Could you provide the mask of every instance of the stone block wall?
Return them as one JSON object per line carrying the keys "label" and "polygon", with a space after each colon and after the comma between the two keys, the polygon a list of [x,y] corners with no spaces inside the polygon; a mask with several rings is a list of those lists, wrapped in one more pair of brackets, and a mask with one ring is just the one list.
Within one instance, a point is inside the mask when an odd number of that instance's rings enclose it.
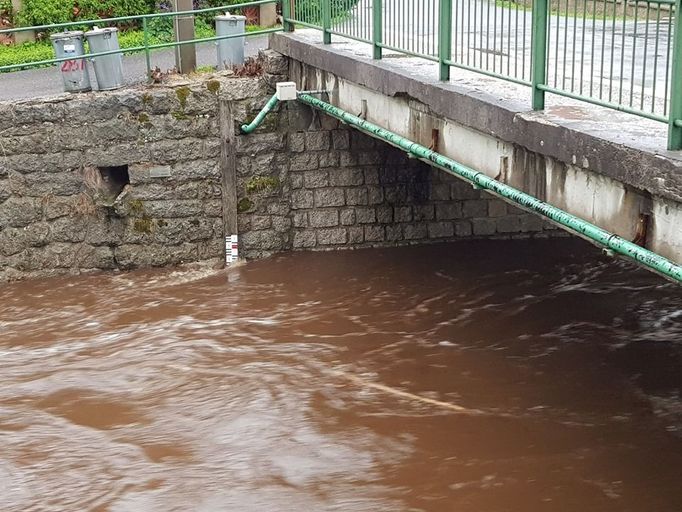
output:
{"label": "stone block wall", "polygon": [[[0,104],[0,281],[94,269],[128,269],[146,266],[161,266],[224,258],[224,235],[220,159],[219,99],[232,100],[236,117],[242,120],[258,110],[270,91],[263,77],[243,78],[215,75],[150,87],[139,87],[110,92],[67,95],[47,100]],[[119,169],[129,183],[110,183],[108,172],[113,167]]]}
{"label": "stone block wall", "polygon": [[[250,179],[260,171],[277,186],[268,192],[251,194],[243,187],[239,188],[242,204],[247,206],[239,215],[241,243],[247,257],[259,257],[283,250],[323,250],[442,242],[470,238],[512,238],[549,235],[560,233],[536,216],[521,211],[460,180],[417,160],[410,159],[401,151],[339,123],[300,104],[291,103],[281,107],[278,121],[252,135],[242,137],[242,146],[251,150],[241,155],[239,169]],[[286,133],[267,132],[286,125]]]}

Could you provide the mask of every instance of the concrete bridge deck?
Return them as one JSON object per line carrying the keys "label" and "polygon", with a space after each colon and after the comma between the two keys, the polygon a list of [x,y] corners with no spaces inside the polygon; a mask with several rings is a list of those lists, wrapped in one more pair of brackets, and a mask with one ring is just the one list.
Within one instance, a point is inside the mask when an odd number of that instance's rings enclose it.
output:
{"label": "concrete bridge deck", "polygon": [[436,63],[387,51],[383,61],[371,60],[371,46],[335,36],[333,45],[322,45],[320,31],[303,30],[290,34],[278,34],[271,37],[271,48],[291,58],[294,64],[290,74],[302,89],[327,88],[333,90],[331,102],[349,111],[361,112],[366,107],[367,119],[426,145],[431,143],[432,129],[439,129],[441,153],[508,183],[631,240],[637,238],[641,223],[648,223],[646,246],[677,262],[682,260],[682,153],[665,150],[667,127],[661,123],[548,94],[547,108],[543,113],[530,110],[530,88],[454,68],[450,83],[439,82]]}

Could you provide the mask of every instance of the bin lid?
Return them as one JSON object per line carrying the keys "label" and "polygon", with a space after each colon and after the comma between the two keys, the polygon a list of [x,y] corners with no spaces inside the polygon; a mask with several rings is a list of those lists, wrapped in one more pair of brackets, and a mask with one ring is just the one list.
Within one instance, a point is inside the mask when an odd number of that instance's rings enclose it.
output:
{"label": "bin lid", "polygon": [[53,40],[71,39],[76,38],[82,38],[84,33],[81,31],[67,31],[63,32],[57,33],[50,35],[50,39]]}
{"label": "bin lid", "polygon": [[246,20],[246,16],[240,15],[234,15],[227,12],[223,15],[219,15],[215,17],[215,20],[228,21],[237,21]]}
{"label": "bin lid", "polygon": [[86,38],[105,34],[110,33],[118,32],[118,28],[114,27],[108,27],[100,28],[96,26],[93,29],[85,33]]}

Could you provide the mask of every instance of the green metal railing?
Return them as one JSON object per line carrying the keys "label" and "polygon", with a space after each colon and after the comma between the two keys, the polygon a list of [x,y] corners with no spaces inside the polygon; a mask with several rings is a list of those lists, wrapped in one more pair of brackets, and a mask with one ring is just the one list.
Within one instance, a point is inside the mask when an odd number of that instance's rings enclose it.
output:
{"label": "green metal railing", "polygon": [[387,50],[438,62],[440,80],[449,80],[452,67],[469,70],[532,88],[532,109],[544,109],[546,92],[617,110],[668,124],[668,150],[682,150],[682,15],[682,0],[315,0],[283,0],[283,14],[287,31],[299,26],[322,30],[325,44],[335,35],[371,44],[374,58],[381,59]]}
{"label": "green metal railing", "polygon": [[80,61],[107,55],[140,52],[144,52],[148,76],[152,73],[151,50],[218,41],[233,38],[254,36],[268,34],[282,31],[282,28],[272,28],[232,35],[197,38],[189,40],[150,44],[149,21],[155,19],[170,18],[207,13],[231,11],[273,3],[279,3],[280,0],[255,0],[238,4],[187,11],[180,11],[98,19],[46,25],[13,28],[0,30],[0,35],[8,35],[27,31],[42,32],[50,32],[66,29],[77,29],[94,26],[110,26],[127,22],[141,22],[143,33],[143,45],[125,48],[106,52],[88,53],[81,58],[75,59],[71,57],[50,59],[25,63],[0,66],[0,73],[45,66],[70,61]]}

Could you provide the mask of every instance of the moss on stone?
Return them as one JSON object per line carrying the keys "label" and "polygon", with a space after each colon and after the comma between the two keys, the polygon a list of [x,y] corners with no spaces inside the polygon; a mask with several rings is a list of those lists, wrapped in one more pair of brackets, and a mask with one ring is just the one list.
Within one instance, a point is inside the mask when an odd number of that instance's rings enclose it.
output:
{"label": "moss on stone", "polygon": [[238,213],[244,213],[252,209],[254,205],[254,204],[248,197],[244,197],[238,201],[237,209]]}
{"label": "moss on stone", "polygon": [[278,188],[280,184],[279,179],[275,177],[265,176],[255,176],[248,180],[245,184],[245,188],[246,192],[250,194],[255,193],[274,190]]}
{"label": "moss on stone", "polygon": [[185,120],[189,119],[189,117],[185,112],[181,111],[175,111],[171,113],[172,117],[177,120]]}
{"label": "moss on stone", "polygon": [[133,225],[134,231],[141,233],[152,233],[153,221],[148,217],[145,216],[135,220]]}
{"label": "moss on stone", "polygon": [[189,88],[185,86],[183,86],[176,89],[175,93],[177,97],[180,104],[182,110],[184,110],[186,106],[188,97],[190,96],[191,92]]}
{"label": "moss on stone", "polygon": [[136,215],[141,215],[145,212],[143,200],[135,199],[131,199],[128,203],[128,210],[131,214]]}
{"label": "moss on stone", "polygon": [[153,98],[151,94],[147,93],[144,93],[142,96],[142,102],[144,106],[148,105],[152,102]]}
{"label": "moss on stone", "polygon": [[279,120],[279,114],[275,113],[270,113],[272,114],[267,115],[263,121],[260,125],[257,130],[262,133],[269,132],[274,132],[278,130],[280,118]]}
{"label": "moss on stone", "polygon": [[220,89],[221,85],[219,81],[217,80],[210,80],[206,82],[206,87],[208,91],[217,94]]}

